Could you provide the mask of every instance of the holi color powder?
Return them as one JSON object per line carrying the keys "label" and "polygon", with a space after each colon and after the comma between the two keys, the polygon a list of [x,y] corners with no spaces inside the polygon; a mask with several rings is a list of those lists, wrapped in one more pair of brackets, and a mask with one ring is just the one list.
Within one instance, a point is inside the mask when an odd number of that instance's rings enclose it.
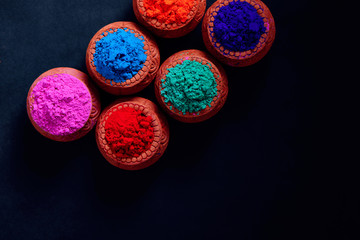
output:
{"label": "holi color powder", "polygon": [[176,23],[178,24],[186,22],[189,14],[194,5],[194,0],[143,0],[146,16],[148,17],[157,19],[159,23],[171,24]]}
{"label": "holi color powder", "polygon": [[165,103],[171,102],[174,107],[184,114],[187,112],[194,113],[203,110],[208,106],[211,107],[211,103],[217,94],[217,85],[216,80],[208,65],[204,65],[199,62],[190,60],[186,60],[174,67],[169,69],[165,79],[161,80],[161,88],[162,86],[161,94],[165,99]]}
{"label": "holi color powder", "polygon": [[94,54],[94,63],[97,72],[107,79],[118,83],[124,82],[137,74],[139,70],[141,70],[147,58],[144,48],[144,36],[137,37],[125,28],[126,29],[117,29],[117,31],[112,33],[108,32],[108,34],[96,42],[96,50]]}
{"label": "holi color powder", "polygon": [[151,125],[152,119],[150,116],[145,116],[140,110],[136,110],[129,107],[125,107],[114,112],[110,115],[105,124],[105,137],[108,144],[116,156],[120,158],[137,157],[149,149],[154,139],[154,130]]}
{"label": "holi color powder", "polygon": [[31,115],[36,124],[45,131],[53,135],[59,136],[63,136],[71,134],[82,128],[89,118],[92,106],[92,101],[91,96],[85,84],[78,79],[68,74],[54,74],[56,75],[47,76],[41,79],[32,90],[31,97],[34,101],[32,105]]}
{"label": "holi color powder", "polygon": [[263,19],[257,12],[257,11],[252,5],[247,2],[234,1],[225,6],[221,7],[218,13],[215,17],[214,24],[214,31],[216,40],[225,48],[231,51],[237,51],[241,52],[249,50],[254,49],[258,43],[261,36],[266,30]]}

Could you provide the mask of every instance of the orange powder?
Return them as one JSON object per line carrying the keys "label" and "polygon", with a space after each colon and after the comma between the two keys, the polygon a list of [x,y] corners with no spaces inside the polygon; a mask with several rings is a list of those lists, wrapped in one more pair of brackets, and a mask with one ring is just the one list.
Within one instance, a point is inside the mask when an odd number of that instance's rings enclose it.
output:
{"label": "orange powder", "polygon": [[169,24],[178,23],[185,23],[190,12],[190,11],[194,5],[194,0],[143,0],[146,16],[148,17],[157,19],[161,23]]}

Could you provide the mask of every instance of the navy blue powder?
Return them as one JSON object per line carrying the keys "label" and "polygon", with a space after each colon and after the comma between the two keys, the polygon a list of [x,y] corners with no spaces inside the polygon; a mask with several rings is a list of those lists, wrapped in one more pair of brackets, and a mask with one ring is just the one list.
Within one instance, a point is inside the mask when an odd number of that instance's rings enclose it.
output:
{"label": "navy blue powder", "polygon": [[216,40],[226,49],[233,51],[240,52],[250,50],[255,48],[258,43],[261,36],[266,30],[263,19],[257,12],[255,8],[251,4],[244,2],[235,1],[230,3],[226,6],[221,7],[215,17],[214,22],[214,31]]}

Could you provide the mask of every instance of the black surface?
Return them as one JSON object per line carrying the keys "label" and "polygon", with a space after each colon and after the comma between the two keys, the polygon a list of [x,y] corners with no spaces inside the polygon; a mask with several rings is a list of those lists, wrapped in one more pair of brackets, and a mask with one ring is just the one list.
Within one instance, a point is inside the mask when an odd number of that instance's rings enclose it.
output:
{"label": "black surface", "polygon": [[[60,143],[49,141],[34,130],[26,114],[26,96],[31,83],[43,72],[54,67],[73,67],[85,72],[85,51],[92,36],[102,27],[114,21],[135,21],[131,1],[89,0],[26,1],[2,0],[0,6],[0,109],[2,114],[0,118],[0,239],[233,239],[356,239],[350,230],[359,227],[358,189],[342,183],[358,180],[355,174],[347,173],[347,169],[339,164],[345,157],[332,143],[331,137],[339,131],[323,116],[323,112],[333,108],[319,94],[321,73],[317,69],[319,60],[314,55],[314,38],[319,28],[314,23],[318,16],[313,13],[319,10],[310,0],[298,1],[269,0],[264,1],[273,13],[277,30],[276,40],[269,54],[256,65],[240,69],[225,67],[228,74],[230,91],[227,103],[217,116],[201,124],[185,124],[169,119],[171,134],[169,147],[160,161],[147,169],[135,172],[128,172],[115,168],[105,161],[97,149],[93,131],[82,139],[71,143]],[[199,25],[193,33],[178,39],[156,39],[160,47],[162,61],[177,51],[188,49],[205,50]],[[101,92],[102,107],[106,106],[117,98]],[[152,85],[138,95],[155,101]],[[330,160],[331,154],[339,159]],[[215,1],[207,1],[208,7]]]}

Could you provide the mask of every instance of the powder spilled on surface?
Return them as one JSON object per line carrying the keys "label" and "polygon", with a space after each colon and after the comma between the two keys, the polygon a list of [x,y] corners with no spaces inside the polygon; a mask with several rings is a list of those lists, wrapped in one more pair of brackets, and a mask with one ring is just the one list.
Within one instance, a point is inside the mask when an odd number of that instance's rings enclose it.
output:
{"label": "powder spilled on surface", "polygon": [[217,85],[216,80],[208,65],[204,65],[196,61],[186,60],[172,68],[168,69],[168,74],[166,75],[166,79],[162,79],[161,87],[162,86],[161,94],[165,99],[165,103],[171,102],[175,108],[176,108],[184,114],[187,112],[194,113],[204,109],[208,106],[211,107],[211,103],[217,94]]}
{"label": "powder spilled on surface", "polygon": [[87,121],[90,115],[92,105],[91,96],[85,84],[78,79],[68,74],[57,74],[45,77],[40,80],[33,89],[31,96],[34,100],[32,107],[31,114],[34,121],[44,130],[52,135],[63,136],[71,134],[82,128]]}
{"label": "powder spilled on surface", "polygon": [[214,31],[216,40],[223,46],[227,49],[233,51],[237,51],[241,52],[254,49],[258,43],[261,36],[266,30],[263,19],[257,12],[257,11],[252,5],[247,2],[234,1],[230,3],[226,6],[221,7],[218,13],[215,17],[214,24]]}
{"label": "powder spilled on surface", "polygon": [[108,35],[96,42],[96,50],[94,54],[94,62],[97,71],[104,77],[117,83],[125,82],[126,80],[130,79],[138,73],[138,71],[142,69],[147,57],[144,48],[144,37],[142,36],[136,37],[134,33],[132,33],[126,29],[117,29],[117,31],[112,33],[108,32]]}
{"label": "powder spilled on surface", "polygon": [[187,21],[190,11],[194,5],[194,0],[143,0],[146,16],[148,17],[157,19],[161,23],[169,24],[178,23],[176,24],[184,23]]}
{"label": "powder spilled on surface", "polygon": [[150,116],[145,116],[140,110],[136,110],[130,107],[126,107],[116,111],[111,114],[105,124],[105,134],[106,140],[111,149],[117,157],[122,158],[137,157],[149,149],[154,139],[154,130],[151,125],[152,119]]}

